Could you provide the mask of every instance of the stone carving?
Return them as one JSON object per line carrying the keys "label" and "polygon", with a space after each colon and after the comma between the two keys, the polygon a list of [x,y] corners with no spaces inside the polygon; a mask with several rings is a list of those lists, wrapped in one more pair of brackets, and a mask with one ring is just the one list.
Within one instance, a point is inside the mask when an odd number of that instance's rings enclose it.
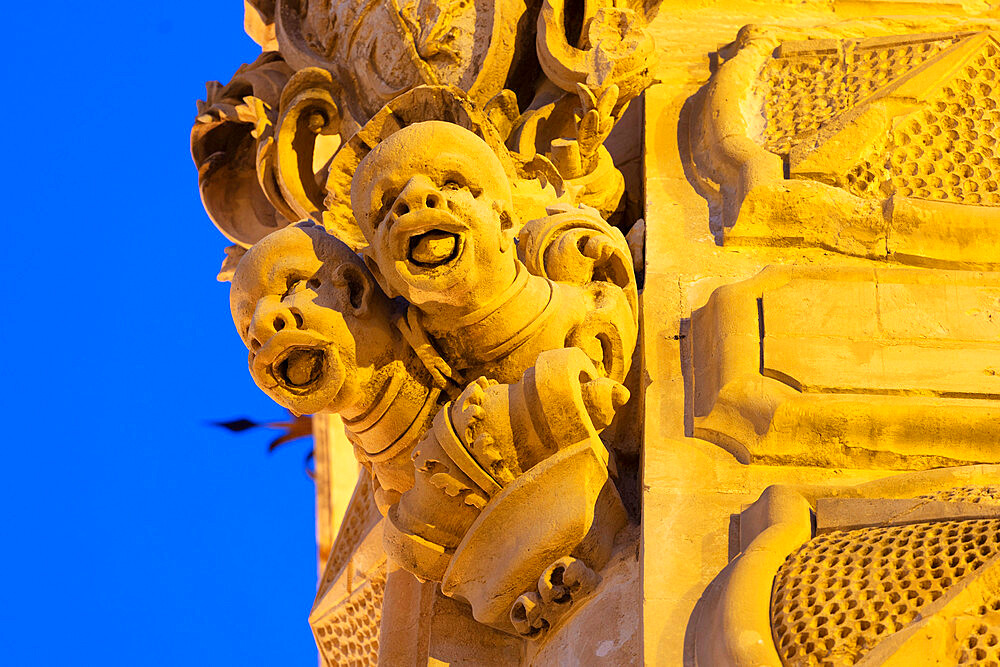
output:
{"label": "stone carving", "polygon": [[[439,120],[406,126],[376,146],[360,164],[351,187],[354,210],[369,245],[361,250],[367,265],[388,295],[404,297],[410,305],[401,329],[442,388],[485,374],[501,382],[515,382],[540,351],[570,344],[585,350],[593,360],[620,382],[635,342],[635,290],[628,249],[622,234],[585,210],[555,215],[559,221],[543,219],[518,230],[510,187],[503,166],[487,143],[468,130]],[[540,275],[532,274],[517,255],[523,245],[529,261]],[[429,335],[441,349],[437,356],[425,342]],[[547,272],[570,280],[559,282],[543,277]],[[522,243],[514,246],[519,231]]]}
{"label": "stone carving", "polygon": [[[1000,368],[998,274],[889,268],[830,269],[770,267],[754,279],[721,288],[692,316],[694,433],[731,451],[740,461],[815,465],[912,469],[1000,461],[997,397],[1000,390],[996,369]],[[962,340],[961,348],[948,342]]]}
{"label": "stone carving", "polygon": [[340,413],[359,460],[370,468],[376,480],[375,498],[384,509],[412,484],[413,474],[408,452],[429,424],[435,412],[440,391],[431,385],[430,377],[397,329],[389,325],[396,307],[381,291],[358,256],[341,242],[310,222],[273,233],[257,244],[239,261],[230,295],[234,322],[250,352],[250,371],[256,383],[277,402],[300,414],[327,410]]}
{"label": "stone carving", "polygon": [[849,254],[922,265],[991,269],[1000,267],[1000,248],[983,240],[997,224],[999,159],[992,140],[999,119],[1000,90],[994,82],[1000,62],[1000,45],[994,32],[973,30],[860,39],[781,41],[770,32],[745,29],[707,88],[702,107],[702,119],[694,134],[694,157],[708,189],[718,191],[721,201],[722,236],[727,244],[757,243],[818,246]]}
{"label": "stone carving", "polygon": [[[739,540],[742,551],[710,588],[696,632],[698,665],[776,664],[793,665],[988,664],[996,655],[997,610],[1000,606],[997,583],[997,565],[1000,561],[1000,503],[996,498],[998,466],[977,466],[895,476],[854,487],[772,487],[741,514]],[[815,514],[816,528],[811,527],[811,514]]]}
{"label": "stone carving", "polygon": [[387,574],[385,554],[381,542],[380,516],[372,499],[371,478],[366,475],[360,477],[324,571],[310,617],[310,621],[320,653],[327,664],[374,664],[378,661],[380,625]]}
{"label": "stone carving", "polygon": [[[386,528],[386,549],[400,565],[424,579],[442,581],[442,592],[469,602],[477,620],[511,632],[510,612],[520,593],[558,559],[571,554],[600,569],[608,560],[616,532],[626,524],[626,514],[608,473],[609,456],[592,421],[610,418],[628,396],[616,382],[599,376],[581,350],[570,348],[543,352],[521,382],[512,385],[492,384],[484,378],[472,383],[458,400],[439,411],[431,432],[413,449],[416,483],[389,512]],[[520,519],[539,509],[544,504],[546,521],[537,523]]]}
{"label": "stone carving", "polygon": [[[221,230],[240,247],[249,247],[271,230],[304,219],[312,219],[356,249],[365,244],[350,213],[349,179],[359,142],[340,155],[363,125],[380,116],[384,122],[367,126],[377,134],[393,112],[438,104],[439,109],[419,109],[425,118],[459,122],[454,113],[479,115],[491,125],[492,141],[508,145],[514,161],[543,178],[546,205],[559,201],[593,206],[606,217],[620,212],[624,181],[603,142],[632,99],[651,83],[652,41],[644,25],[655,14],[655,4],[629,6],[608,1],[587,3],[583,16],[566,16],[561,0],[546,0],[541,9],[513,0],[501,2],[407,2],[397,8],[391,3],[281,1],[248,6],[258,39],[273,46],[267,33],[273,29],[281,53],[266,52],[255,64],[241,68],[227,86],[212,84],[192,135],[192,152],[202,173],[206,207]],[[565,32],[578,21],[588,29],[578,39]],[[449,106],[429,92],[407,95],[418,88],[438,90],[437,96],[452,98]],[[222,195],[240,190],[239,211],[229,211],[235,203]],[[239,252],[224,266],[222,278],[228,278]]]}
{"label": "stone carving", "polygon": [[600,581],[600,577],[584,563],[576,558],[564,557],[552,564],[544,571],[539,579],[537,592],[530,591],[519,596],[511,609],[510,619],[518,634],[529,637],[537,636],[556,623],[561,616],[566,613],[574,601],[593,592]]}
{"label": "stone carving", "polygon": [[294,219],[275,209],[272,198],[258,178],[257,167],[258,139],[255,135],[257,131],[258,114],[266,108],[276,108],[282,91],[293,71],[276,52],[264,52],[254,63],[240,67],[229,83],[223,86],[216,82],[209,82],[206,102],[199,101],[197,118],[191,133],[192,156],[198,169],[199,185],[205,209],[218,229],[232,241],[242,247],[247,247]]}
{"label": "stone carving", "polygon": [[[247,31],[268,51],[225,85],[211,85],[191,136],[205,208],[231,243],[220,278],[232,280],[231,307],[256,383],[283,406],[341,424],[363,470],[326,565],[310,620],[324,663],[839,665],[993,664],[1000,640],[1000,481],[1000,312],[996,130],[1000,52],[995,9],[980,1],[847,0],[684,6],[655,19],[655,0],[460,1],[247,0]],[[837,21],[875,11],[933,15]],[[643,138],[628,132],[642,91]],[[774,18],[782,26],[738,25]]]}
{"label": "stone carving", "polygon": [[[632,254],[623,235],[591,209],[556,203],[540,218],[521,223],[530,206],[517,207],[508,173],[518,174],[506,149],[457,124],[434,120],[393,127],[377,114],[345,148],[346,162],[358,154],[350,191],[353,217],[366,243],[359,253],[311,221],[278,230],[250,247],[236,267],[231,295],[233,319],[250,352],[251,373],[260,387],[280,403],[301,414],[327,410],[340,413],[359,459],[373,473],[375,502],[388,519],[382,524],[387,557],[423,580],[441,581],[443,593],[469,603],[476,619],[510,634],[539,635],[510,621],[517,599],[564,558],[573,558],[568,577],[579,577],[547,617],[548,625],[594,588],[590,573],[608,562],[615,536],[628,519],[609,472],[615,462],[600,436],[630,397],[624,382],[636,343],[638,306]],[[451,92],[420,88],[404,99],[459,101]],[[523,518],[545,503],[548,521],[534,526]],[[487,137],[493,136],[486,121],[477,128]]]}
{"label": "stone carving", "polygon": [[[377,647],[344,637],[343,621],[363,608],[381,614],[382,588],[402,580],[385,572],[400,565],[471,605],[477,619],[509,634],[520,633],[509,618],[516,599],[566,558],[574,559],[568,577],[580,576],[547,624],[593,589],[582,573],[601,569],[627,516],[612,480],[614,457],[600,437],[630,396],[623,384],[636,346],[638,303],[633,254],[620,231],[606,222],[622,220],[624,179],[603,143],[632,100],[651,82],[652,40],[644,28],[656,5],[597,2],[568,13],[560,0],[535,5],[512,1],[371,3],[282,0],[247,4],[247,30],[267,51],[224,86],[212,83],[191,136],[206,210],[232,243],[218,278],[232,281],[232,317],[248,350],[251,375],[263,391],[296,413],[336,412],[372,482],[370,492],[381,514],[386,550],[370,571],[331,561],[311,622],[326,661],[362,659]],[[547,531],[530,526],[508,533],[541,504],[552,508]],[[333,550],[371,549],[344,539]]]}

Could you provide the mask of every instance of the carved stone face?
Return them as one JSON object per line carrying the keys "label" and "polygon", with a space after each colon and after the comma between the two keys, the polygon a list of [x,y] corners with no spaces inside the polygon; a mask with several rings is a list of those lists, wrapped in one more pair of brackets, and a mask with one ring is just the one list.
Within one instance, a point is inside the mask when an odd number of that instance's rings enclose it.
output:
{"label": "carved stone face", "polygon": [[373,281],[357,255],[319,226],[301,225],[274,232],[252,247],[238,264],[232,283],[230,303],[234,322],[249,351],[250,372],[258,386],[280,404],[301,415],[326,409],[338,411],[355,401],[371,364],[372,353],[385,354],[391,344],[386,339],[388,301]]}
{"label": "carved stone face", "polygon": [[377,145],[361,163],[352,183],[351,196],[354,214],[370,246],[362,251],[368,265],[387,293],[402,295],[413,304],[438,303],[460,306],[472,305],[497,277],[511,272],[515,265],[511,192],[505,171],[493,150],[480,137],[452,123],[430,121],[407,126]]}

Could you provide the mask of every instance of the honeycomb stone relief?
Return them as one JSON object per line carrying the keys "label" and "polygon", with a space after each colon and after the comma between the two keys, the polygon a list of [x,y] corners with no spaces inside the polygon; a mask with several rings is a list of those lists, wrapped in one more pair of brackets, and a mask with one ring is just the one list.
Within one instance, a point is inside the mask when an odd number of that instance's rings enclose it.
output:
{"label": "honeycomb stone relief", "polygon": [[919,496],[918,498],[943,501],[984,504],[1000,504],[1000,485],[987,485],[985,486],[967,486],[957,487]]}
{"label": "honeycomb stone relief", "polygon": [[852,108],[897,76],[921,64],[955,42],[959,37],[937,35],[907,44],[882,45],[864,40],[847,40],[821,50],[803,51],[786,44],[777,57],[769,60],[760,76],[763,86],[764,102],[762,112],[764,119],[763,143],[767,150],[786,155],[795,143],[803,140],[827,121]]}
{"label": "honeycomb stone relief", "polygon": [[1000,598],[995,597],[978,608],[977,613],[977,622],[971,625],[960,643],[960,650],[955,657],[957,665],[976,665],[986,667],[1000,667]]}
{"label": "honeycomb stone relief", "polygon": [[859,39],[845,27],[818,30],[814,39],[786,41],[775,28],[743,32],[713,75],[698,106],[698,120],[690,132],[693,160],[709,192],[718,184],[722,244],[817,247],[868,259],[888,258],[909,265],[997,271],[1000,253],[991,233],[1000,214],[1000,150],[996,147],[1000,121],[1000,21],[986,24],[965,24],[948,33],[899,34]]}
{"label": "honeycomb stone relief", "polygon": [[[854,665],[877,644],[913,621],[924,606],[940,598],[953,584],[978,569],[1000,551],[1000,519],[937,522],[832,532],[815,538],[791,554],[777,573],[771,599],[771,613],[775,644],[784,664],[796,667]],[[968,664],[982,664],[977,656],[992,648],[990,631],[981,634],[976,629],[965,642]]]}
{"label": "honeycomb stone relief", "polygon": [[896,194],[917,199],[942,201],[979,206],[1000,206],[1000,150],[997,146],[997,135],[1000,130],[1000,83],[996,80],[1000,69],[1000,48],[990,39],[974,59],[958,70],[953,81],[944,87],[932,103],[896,125],[885,149],[862,160],[846,174],[846,189],[857,196],[882,198]]}
{"label": "honeycomb stone relief", "polygon": [[371,475],[364,470],[359,476],[355,492],[347,509],[335,540],[330,557],[324,570],[323,579],[320,586],[321,590],[328,588],[331,582],[338,577],[366,535],[374,524],[380,518],[372,494]]}
{"label": "honeycomb stone relief", "polygon": [[361,667],[378,663],[379,635],[386,578],[386,568],[384,559],[353,592],[336,608],[314,626],[315,635],[325,663],[330,665]]}

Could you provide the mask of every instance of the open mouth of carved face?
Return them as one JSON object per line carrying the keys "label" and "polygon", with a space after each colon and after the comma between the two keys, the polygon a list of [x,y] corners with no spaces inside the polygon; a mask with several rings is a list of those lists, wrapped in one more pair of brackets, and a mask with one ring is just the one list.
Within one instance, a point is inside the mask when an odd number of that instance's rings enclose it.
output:
{"label": "open mouth of carved face", "polygon": [[400,217],[392,230],[394,254],[397,258],[404,258],[413,271],[417,273],[456,265],[463,249],[464,237],[467,227],[449,213],[436,209],[416,211]]}
{"label": "open mouth of carved face", "polygon": [[322,380],[325,368],[326,354],[323,349],[312,347],[293,347],[281,354],[271,365],[271,372],[273,376],[284,389],[294,393],[303,393],[317,386]]}
{"label": "open mouth of carved face", "polygon": [[[251,374],[258,385],[280,404],[290,409],[297,414],[311,414],[326,408],[337,400],[346,378],[344,364],[341,358],[340,348],[334,339],[310,330],[301,330],[284,328],[273,335],[255,352],[250,353],[249,363]],[[329,331],[343,340],[351,334],[345,329],[338,329],[336,322],[330,322]]]}
{"label": "open mouth of carved face", "polygon": [[448,264],[458,256],[461,238],[458,234],[436,229],[419,234],[410,237],[408,243],[407,259],[415,265],[424,268],[434,268]]}

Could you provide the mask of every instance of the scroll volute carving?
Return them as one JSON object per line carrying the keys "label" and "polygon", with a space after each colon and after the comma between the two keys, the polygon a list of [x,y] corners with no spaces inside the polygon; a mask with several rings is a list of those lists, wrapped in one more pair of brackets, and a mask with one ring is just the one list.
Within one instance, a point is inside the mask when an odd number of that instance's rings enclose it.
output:
{"label": "scroll volute carving", "polygon": [[586,84],[592,88],[604,88],[612,84],[617,85],[623,100],[630,100],[643,91],[652,81],[650,70],[654,55],[653,39],[645,28],[647,17],[642,8],[633,8],[617,0],[586,0],[578,49],[566,31],[566,0],[544,0],[537,22],[537,51],[541,67],[551,81],[564,90],[574,92],[577,84]]}
{"label": "scroll volute carving", "polygon": [[327,164],[339,147],[343,131],[347,130],[352,134],[356,127],[349,116],[345,117],[337,103],[339,86],[328,71],[318,68],[306,68],[296,73],[282,91],[278,119],[270,136],[262,137],[258,155],[258,175],[261,180],[276,184],[284,201],[298,219],[321,220],[324,207],[325,190],[322,185]]}
{"label": "scroll volute carving", "polygon": [[198,116],[192,129],[191,144],[192,156],[199,171],[199,186],[204,206],[216,227],[232,242],[247,247],[296,218],[289,210],[276,208],[266,188],[262,188],[256,176],[257,142],[257,127],[268,108],[277,108],[281,92],[293,72],[277,53],[267,51],[251,64],[241,66],[227,85],[212,82],[207,85],[207,99],[198,103]]}
{"label": "scroll volute carving", "polygon": [[[311,67],[293,73],[276,52],[263,54],[255,63],[241,67],[228,85],[209,84],[209,101],[200,104],[200,114],[192,131],[192,151],[198,170],[204,205],[219,229],[234,243],[246,249],[268,234],[293,222],[309,219],[322,221],[326,194],[324,184],[330,161],[341,145],[342,132],[353,136],[358,124],[340,109],[341,87],[327,70]],[[338,234],[353,248],[364,242],[348,225]]]}

